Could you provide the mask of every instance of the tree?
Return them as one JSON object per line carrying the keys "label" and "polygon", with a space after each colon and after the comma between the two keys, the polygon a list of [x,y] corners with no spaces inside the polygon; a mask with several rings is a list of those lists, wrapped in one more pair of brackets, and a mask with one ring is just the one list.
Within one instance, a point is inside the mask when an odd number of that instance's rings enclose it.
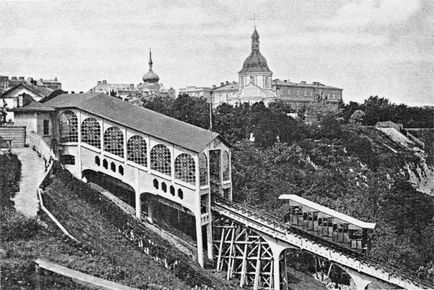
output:
{"label": "tree", "polygon": [[366,114],[361,110],[357,110],[353,112],[349,120],[349,123],[353,125],[361,125],[362,121]]}

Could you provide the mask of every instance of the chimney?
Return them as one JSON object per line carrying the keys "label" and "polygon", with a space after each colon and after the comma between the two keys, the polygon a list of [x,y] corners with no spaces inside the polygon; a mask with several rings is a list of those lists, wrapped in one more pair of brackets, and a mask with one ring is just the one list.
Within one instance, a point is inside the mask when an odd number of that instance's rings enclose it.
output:
{"label": "chimney", "polygon": [[229,84],[229,81],[226,81],[226,84]]}
{"label": "chimney", "polygon": [[17,80],[17,77],[15,76],[13,76],[12,75],[11,80]]}
{"label": "chimney", "polygon": [[224,84],[224,82],[220,82],[220,86],[223,86]]}
{"label": "chimney", "polygon": [[83,91],[78,92],[81,94],[83,94]]}
{"label": "chimney", "polygon": [[20,80],[25,80],[24,76],[20,76],[19,79]]}
{"label": "chimney", "polygon": [[306,84],[306,81],[301,81],[301,84]]}
{"label": "chimney", "polygon": [[75,94],[75,92],[73,91],[71,91],[71,94]]}
{"label": "chimney", "polygon": [[100,85],[101,83],[101,81],[97,81],[97,85]]}
{"label": "chimney", "polygon": [[107,80],[103,80],[102,83],[103,84],[107,84]]}
{"label": "chimney", "polygon": [[285,80],[284,79],[284,83],[287,83],[289,81]]}

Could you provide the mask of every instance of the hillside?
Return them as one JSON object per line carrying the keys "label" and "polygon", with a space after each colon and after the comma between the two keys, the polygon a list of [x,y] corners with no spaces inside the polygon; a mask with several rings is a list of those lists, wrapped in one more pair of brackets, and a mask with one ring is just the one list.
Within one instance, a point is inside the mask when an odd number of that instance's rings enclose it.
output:
{"label": "hillside", "polygon": [[404,266],[411,271],[416,271],[421,265],[425,265],[434,260],[434,204],[433,197],[420,191],[419,188],[426,188],[433,171],[432,164],[428,164],[425,153],[410,144],[402,144],[396,139],[400,134],[387,134],[372,127],[364,127],[356,125],[340,125],[335,123],[331,128],[322,127],[308,137],[289,143],[276,143],[271,147],[261,148],[250,142],[240,142],[236,144],[233,154],[233,168],[234,198],[282,216],[287,210],[286,204],[276,198],[282,194],[296,194],[316,202],[365,221],[377,222],[377,227],[372,242],[372,249],[369,255],[384,262],[397,266]]}
{"label": "hillside", "polygon": [[[329,110],[325,104],[317,103],[316,117],[320,120],[314,125],[307,125],[303,120],[303,111],[294,120],[290,115],[295,112],[287,102],[275,102],[265,106],[262,102],[251,104],[245,103],[235,106],[223,104],[212,111],[212,128],[232,144],[232,174],[234,199],[282,216],[288,211],[286,205],[277,199],[280,194],[296,194],[362,220],[376,222],[377,226],[369,255],[377,259],[395,266],[404,267],[410,272],[418,270],[422,266],[429,268],[434,260],[434,203],[433,199],[434,177],[434,134],[432,130],[434,107],[409,107],[402,104],[396,105],[383,98],[370,97],[362,104],[351,102],[334,111]],[[187,95],[181,95],[174,99],[157,98],[144,101],[143,106],[204,128],[209,128],[209,106],[205,99],[192,98]],[[404,128],[427,128],[422,133],[410,131],[426,143],[426,148],[422,150],[398,132],[380,131],[373,127],[378,121],[391,121],[402,124]],[[423,270],[419,277],[428,277]],[[254,142],[247,141],[253,136]]]}

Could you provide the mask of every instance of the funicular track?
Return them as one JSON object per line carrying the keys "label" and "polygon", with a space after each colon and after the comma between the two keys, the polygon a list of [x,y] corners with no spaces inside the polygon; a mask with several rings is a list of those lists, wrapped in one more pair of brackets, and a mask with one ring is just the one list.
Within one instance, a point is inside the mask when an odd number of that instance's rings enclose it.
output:
{"label": "funicular track", "polygon": [[255,208],[219,197],[215,197],[212,201],[212,210],[217,213],[258,232],[264,234],[288,245],[288,247],[293,246],[327,259],[332,262],[386,282],[408,289],[434,289],[434,283],[418,278],[414,272],[409,272],[408,270],[390,266],[365,256],[359,252],[343,245],[323,238],[315,234],[311,231],[304,230],[299,227],[284,223],[282,219],[267,213],[261,212]]}

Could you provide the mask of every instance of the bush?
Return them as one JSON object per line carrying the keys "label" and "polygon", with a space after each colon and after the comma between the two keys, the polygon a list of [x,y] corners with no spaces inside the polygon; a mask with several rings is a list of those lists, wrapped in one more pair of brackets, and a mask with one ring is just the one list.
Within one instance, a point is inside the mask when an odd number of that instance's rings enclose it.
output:
{"label": "bush", "polygon": [[6,208],[13,208],[13,201],[11,200],[19,189],[18,183],[21,175],[21,164],[17,156],[13,154],[7,154],[3,155],[0,155],[0,207],[5,209]]}
{"label": "bush", "polygon": [[30,238],[34,236],[37,232],[39,230],[39,226],[36,219],[30,219],[19,213],[18,213],[11,209],[5,209],[0,212],[0,230],[1,234],[0,237],[0,241],[4,242],[6,241],[25,240]]}

